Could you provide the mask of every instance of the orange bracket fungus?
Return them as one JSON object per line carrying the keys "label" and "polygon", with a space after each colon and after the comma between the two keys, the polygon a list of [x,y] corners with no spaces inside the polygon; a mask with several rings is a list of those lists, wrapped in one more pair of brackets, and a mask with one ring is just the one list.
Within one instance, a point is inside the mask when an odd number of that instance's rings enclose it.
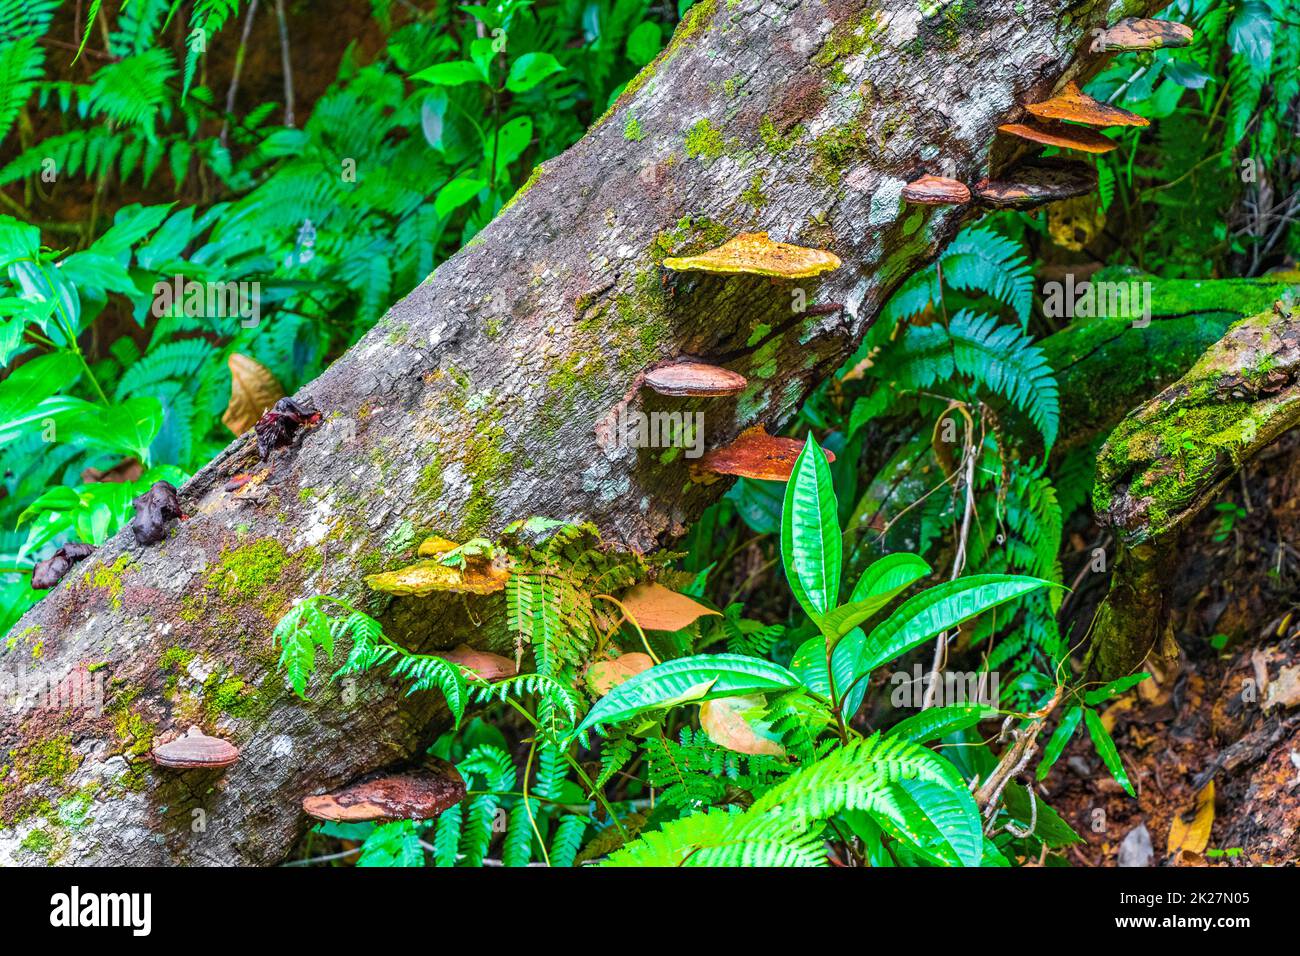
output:
{"label": "orange bracket fungus", "polygon": [[644,630],[678,631],[704,616],[720,616],[718,612],[709,608],[687,596],[656,583],[645,582],[630,589],[620,600],[622,607],[636,622]]}
{"label": "orange bracket fungus", "polygon": [[648,371],[645,376],[645,384],[661,395],[683,397],[711,397],[738,394],[746,388],[748,383],[744,376],[724,368],[697,362],[683,361],[657,367]]}
{"label": "orange bracket fungus", "polygon": [[1051,202],[1087,194],[1096,190],[1099,181],[1095,167],[1085,163],[1053,157],[1033,160],[1017,165],[997,180],[983,179],[976,185],[975,192],[981,203],[994,208],[1028,209]]}
{"label": "orange bracket fungus", "polygon": [[466,794],[466,784],[454,767],[439,761],[434,768],[380,777],[352,784],[332,793],[305,797],[302,802],[303,809],[309,816],[322,821],[346,823],[433,819],[462,800]]}
{"label": "orange bracket fungus", "polygon": [[1096,154],[1106,153],[1116,148],[1117,142],[1093,130],[1084,127],[1055,124],[1050,126],[1031,123],[1022,124],[1011,123],[998,126],[999,132],[1026,140],[1034,143]]}
{"label": "orange bracket fungus", "polygon": [[226,767],[235,763],[239,756],[239,749],[224,739],[207,736],[196,726],[191,726],[184,735],[166,743],[154,745],[152,753],[155,762],[158,766],[176,769],[213,769]]}
{"label": "orange bracket fungus", "polygon": [[1063,90],[1048,100],[1024,105],[1027,111],[1037,117],[1069,121],[1095,127],[1132,126],[1144,127],[1149,125],[1149,120],[1131,112],[1100,102],[1087,95],[1074,82],[1066,83]]}
{"label": "orange bracket fungus", "polygon": [[720,274],[747,274],[790,279],[808,278],[837,269],[841,266],[840,258],[828,251],[808,248],[770,240],[768,233],[742,233],[720,246],[695,256],[665,258],[662,263],[666,268],[678,271],[698,271]]}
{"label": "orange bracket fungus", "polygon": [[[795,462],[804,446],[804,441],[769,435],[762,424],[744,430],[731,445],[708,452],[691,466],[693,480],[708,484],[723,475],[773,481],[788,481]],[[836,457],[829,450],[822,449],[828,461],[833,462]]]}
{"label": "orange bracket fungus", "polygon": [[1155,19],[1125,18],[1108,28],[1095,33],[1090,49],[1094,53],[1117,51],[1143,51],[1187,46],[1192,42],[1193,30],[1185,24]]}
{"label": "orange bracket fungus", "polygon": [[456,664],[470,677],[489,682],[513,676],[517,673],[515,663],[510,659],[492,653],[474,649],[463,643],[451,650],[433,652],[432,655]]}
{"label": "orange bracket fungus", "polygon": [[902,191],[902,198],[909,203],[927,205],[961,205],[970,201],[971,195],[969,188],[959,181],[927,174],[906,185]]}

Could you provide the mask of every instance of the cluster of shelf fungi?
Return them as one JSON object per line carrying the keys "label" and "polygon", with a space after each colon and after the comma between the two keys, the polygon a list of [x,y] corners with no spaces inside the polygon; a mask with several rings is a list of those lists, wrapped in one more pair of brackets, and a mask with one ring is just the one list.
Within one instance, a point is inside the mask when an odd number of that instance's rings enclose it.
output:
{"label": "cluster of shelf fungi", "polygon": [[[374,774],[329,793],[308,796],[301,802],[306,815],[321,821],[354,822],[432,819],[464,799],[467,787],[453,765],[434,760],[407,772]],[[1094,166],[1059,156],[1026,159],[972,185],[926,173],[904,187],[903,201],[923,205],[964,205],[971,202],[997,209],[1027,209],[1093,192],[1098,185]],[[1045,101],[1023,105],[1024,118],[998,126],[999,134],[1038,145],[1099,155],[1117,147],[1115,142],[1097,132],[1097,128],[1149,125],[1145,118],[1087,97],[1074,83],[1067,83],[1060,93]],[[765,276],[774,279],[806,279],[841,267],[834,253],[774,241],[765,233],[743,233],[717,248],[694,256],[664,259],[669,270]],[[759,424],[742,432],[730,445],[709,452],[691,465],[692,479],[705,482],[728,476],[787,482],[804,442],[771,435]],[[419,596],[441,591],[482,594],[503,590],[509,574],[467,562],[463,568],[449,568],[436,560],[455,543],[433,537],[420,546],[423,563],[366,579],[372,588],[396,594]],[[749,386],[745,377],[731,370],[691,359],[657,364],[638,376],[625,402],[644,386],[663,396],[709,398],[738,395]],[[656,583],[642,583],[629,591],[619,602],[644,630],[674,630],[705,614],[718,613]],[[157,766],[180,771],[218,771],[237,763],[240,751],[233,744],[192,727],[183,735],[155,745],[152,755]],[[1131,17],[1093,35],[1090,52],[1140,51],[1188,45],[1193,31],[1183,24]],[[517,662],[463,645],[437,655],[457,664],[468,679],[487,683],[517,674]],[[653,664],[645,654],[630,654],[592,666],[592,684],[602,693]]]}

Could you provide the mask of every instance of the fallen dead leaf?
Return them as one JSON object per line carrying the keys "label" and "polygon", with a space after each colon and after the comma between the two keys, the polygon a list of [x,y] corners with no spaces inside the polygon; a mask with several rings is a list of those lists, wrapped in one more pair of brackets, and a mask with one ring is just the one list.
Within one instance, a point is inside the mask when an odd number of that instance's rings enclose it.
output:
{"label": "fallen dead leaf", "polygon": [[688,626],[700,617],[708,615],[720,616],[719,612],[710,609],[688,597],[656,583],[642,583],[629,590],[621,599],[621,603],[628,613],[643,630],[677,631]]}
{"label": "fallen dead leaf", "polygon": [[594,692],[603,696],[621,683],[653,666],[653,660],[645,653],[633,652],[621,656],[613,660],[598,661],[591,664],[586,673],[587,684]]}
{"label": "fallen dead leaf", "polygon": [[[1211,830],[1214,820],[1214,784],[1211,780],[1197,795],[1193,807],[1184,814],[1175,814],[1172,820],[1167,845],[1167,852],[1171,857],[1186,853],[1201,855],[1208,845]],[[1190,817],[1190,821],[1183,818]]]}
{"label": "fallen dead leaf", "polygon": [[763,720],[766,699],[761,695],[748,695],[717,698],[700,704],[700,726],[714,743],[734,752],[752,755],[784,756],[786,752],[770,730],[770,723]]}

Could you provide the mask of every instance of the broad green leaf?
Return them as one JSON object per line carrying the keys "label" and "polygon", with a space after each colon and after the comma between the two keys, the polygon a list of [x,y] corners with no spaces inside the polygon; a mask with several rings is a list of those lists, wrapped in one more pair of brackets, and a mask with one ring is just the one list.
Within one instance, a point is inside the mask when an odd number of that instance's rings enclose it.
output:
{"label": "broad green leaf", "polygon": [[855,587],[849,602],[828,612],[819,625],[833,643],[851,630],[880,611],[899,593],[920,578],[932,573],[930,566],[919,556],[905,552],[887,556],[873,563],[863,574]]}
{"label": "broad green leaf", "polygon": [[468,176],[462,176],[453,180],[440,189],[434,203],[435,212],[441,218],[447,218],[457,209],[472,200],[488,184],[485,180]]}
{"label": "broad green leaf", "polygon": [[564,69],[553,55],[543,52],[530,52],[522,55],[512,63],[505,87],[512,92],[525,92],[535,87],[547,77]]}
{"label": "broad green leaf", "polygon": [[1136,795],[1112,738],[1105,728],[1096,712],[1089,708],[1085,708],[1084,713],[1086,724],[1096,750],[1115,779],[1131,797]]}
{"label": "broad green leaf", "polygon": [[1082,707],[1075,706],[1068,711],[1056,729],[1045,748],[1043,757],[1036,771],[1036,778],[1041,781],[1046,777],[1051,768],[1059,758],[1065,747],[1074,734],[1083,715]]}
{"label": "broad green leaf", "polygon": [[762,659],[745,655],[718,654],[693,656],[664,662],[624,681],[595,703],[575,732],[574,736],[591,728],[627,720],[645,712],[664,709],[686,702],[699,702],[719,697],[786,691],[800,686],[799,678],[784,668]]}
{"label": "broad green leaf", "polygon": [[531,118],[527,116],[519,116],[502,125],[497,134],[497,150],[496,159],[498,172],[502,173],[508,165],[516,160],[528,147],[532,139],[534,126]]}
{"label": "broad green leaf", "polygon": [[132,455],[147,464],[150,459],[149,446],[163,424],[163,411],[161,403],[153,396],[137,396],[106,407],[84,403],[80,413],[71,416],[59,430],[60,441],[70,436],[79,439],[90,447],[117,453]]}
{"label": "broad green leaf", "polygon": [[648,20],[641,23],[629,34],[626,45],[627,58],[638,67],[644,66],[650,62],[658,53],[662,44],[660,29],[656,22]]}
{"label": "broad green leaf", "polygon": [[1003,805],[1008,814],[1027,826],[1033,816],[1037,817],[1034,836],[1048,846],[1054,848],[1085,842],[1041,797],[1034,795],[1035,803],[1031,806],[1031,797],[1026,787],[1014,781],[1009,781],[1003,793]]}
{"label": "broad green leaf", "polygon": [[842,539],[837,517],[837,507],[829,465],[815,439],[810,435],[798,457],[787,485],[782,518],[781,549],[787,579],[796,598],[809,616],[817,622],[837,604],[841,573]]}
{"label": "broad green leaf", "polygon": [[477,65],[469,61],[457,60],[431,66],[412,75],[411,79],[418,80],[441,86],[455,86],[473,82],[486,82],[486,78]]}
{"label": "broad green leaf", "polygon": [[928,640],[994,607],[1052,584],[1047,581],[1022,575],[982,574],[964,577],[932,587],[909,599],[870,633],[855,671],[855,676],[868,672]]}
{"label": "broad green leaf", "polygon": [[1150,673],[1142,672],[1117,679],[1086,693],[1084,698],[1087,705],[1095,705],[1125,692],[1150,677]]}
{"label": "broad green leaf", "polygon": [[887,736],[898,736],[919,743],[924,743],[941,738],[950,733],[973,726],[983,719],[984,707],[961,705],[929,708],[903,720],[885,732]]}
{"label": "broad green leaf", "polygon": [[979,866],[983,857],[983,833],[978,809],[971,794],[963,787],[952,788],[928,780],[906,779],[889,785],[872,808],[873,816],[886,831],[940,862],[950,866]]}

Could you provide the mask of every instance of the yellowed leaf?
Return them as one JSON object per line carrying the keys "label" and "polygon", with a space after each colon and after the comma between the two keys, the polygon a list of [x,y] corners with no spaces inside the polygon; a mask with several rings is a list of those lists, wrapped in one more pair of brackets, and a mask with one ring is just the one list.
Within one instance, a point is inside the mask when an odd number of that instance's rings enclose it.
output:
{"label": "yellowed leaf", "polygon": [[719,616],[719,612],[710,609],[688,597],[656,583],[642,583],[629,590],[621,599],[621,604],[643,630],[675,631],[686,627],[702,616],[710,615]]}
{"label": "yellowed leaf", "polygon": [[[1194,808],[1188,813],[1175,815],[1171,823],[1167,848],[1170,855],[1185,853],[1190,854],[1202,854],[1208,845],[1211,830],[1214,820],[1214,784],[1212,780],[1197,794]],[[1190,816],[1190,821],[1183,819]]]}
{"label": "yellowed leaf", "polygon": [[842,265],[840,259],[829,251],[807,248],[771,240],[767,233],[742,233],[721,246],[694,256],[665,258],[662,264],[667,268],[679,271],[699,271],[723,274],[751,274],[779,278],[806,278],[837,269]]}
{"label": "yellowed leaf", "polygon": [[653,660],[645,653],[632,652],[621,656],[613,660],[598,661],[591,664],[586,673],[587,683],[593,692],[602,696],[623,682],[653,666]]}
{"label": "yellowed leaf", "polygon": [[270,371],[253,359],[239,353],[232,353],[228,360],[231,376],[231,397],[221,421],[236,435],[241,435],[253,426],[265,411],[286,394]]}
{"label": "yellowed leaf", "polygon": [[735,752],[752,755],[784,756],[786,752],[770,730],[770,722],[763,720],[766,699],[761,695],[748,695],[717,698],[700,704],[700,724],[712,742]]}

